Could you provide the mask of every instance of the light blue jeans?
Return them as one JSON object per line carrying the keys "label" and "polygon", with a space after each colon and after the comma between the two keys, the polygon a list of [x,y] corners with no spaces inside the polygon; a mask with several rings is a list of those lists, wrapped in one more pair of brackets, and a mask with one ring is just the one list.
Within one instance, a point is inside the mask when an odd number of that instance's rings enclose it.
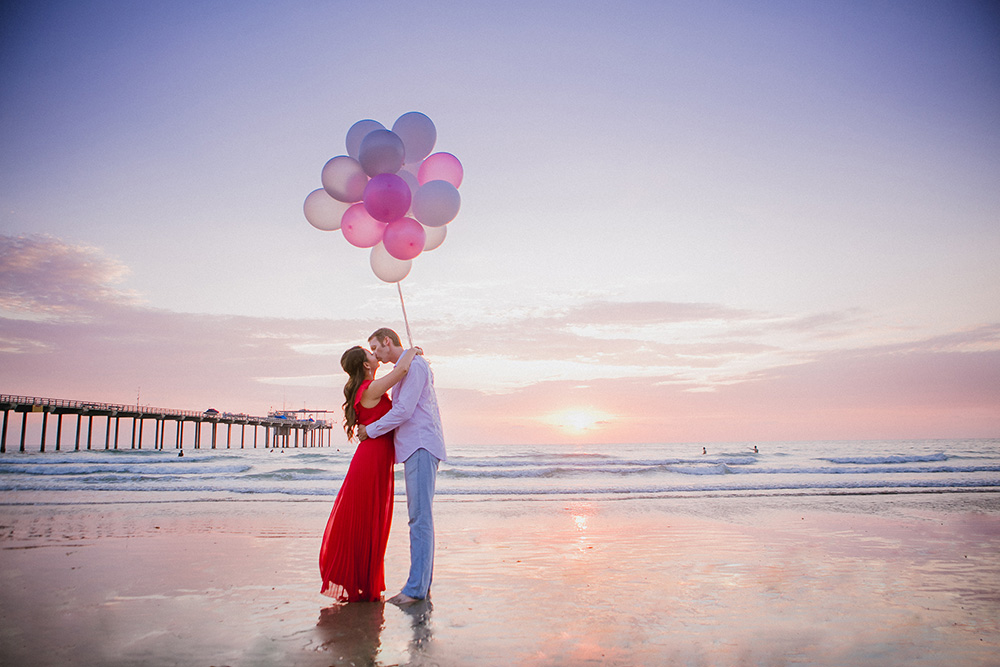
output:
{"label": "light blue jeans", "polygon": [[425,599],[429,593],[433,572],[434,544],[434,530],[432,508],[439,460],[424,448],[415,451],[404,463],[404,476],[407,500],[410,552],[410,568],[409,577],[402,590],[403,594],[416,599]]}

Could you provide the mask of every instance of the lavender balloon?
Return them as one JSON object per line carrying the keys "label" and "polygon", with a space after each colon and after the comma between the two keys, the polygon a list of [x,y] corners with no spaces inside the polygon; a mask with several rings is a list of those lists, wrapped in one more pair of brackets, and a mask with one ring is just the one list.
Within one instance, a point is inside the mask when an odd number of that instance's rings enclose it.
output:
{"label": "lavender balloon", "polygon": [[373,177],[382,173],[390,173],[395,174],[403,166],[405,149],[402,141],[399,136],[388,130],[375,130],[368,133],[361,142],[358,160],[367,175]]}
{"label": "lavender balloon", "polygon": [[420,186],[418,179],[415,173],[411,171],[410,172],[405,164],[403,168],[395,174],[403,179],[409,187],[411,192],[411,199]]}
{"label": "lavender balloon", "polygon": [[399,117],[393,125],[392,131],[400,137],[405,147],[405,162],[410,163],[418,162],[424,159],[432,150],[436,141],[436,129],[430,118],[421,112],[409,112]]}
{"label": "lavender balloon", "polygon": [[367,134],[375,130],[382,130],[386,129],[383,124],[377,121],[369,119],[357,121],[349,130],[346,136],[346,146],[349,156],[358,159],[359,155],[361,142]]}
{"label": "lavender balloon", "polygon": [[414,196],[413,201],[413,215],[421,223],[430,227],[437,227],[445,225],[457,216],[461,203],[461,197],[456,187],[447,181],[439,180],[433,180],[422,185]]}

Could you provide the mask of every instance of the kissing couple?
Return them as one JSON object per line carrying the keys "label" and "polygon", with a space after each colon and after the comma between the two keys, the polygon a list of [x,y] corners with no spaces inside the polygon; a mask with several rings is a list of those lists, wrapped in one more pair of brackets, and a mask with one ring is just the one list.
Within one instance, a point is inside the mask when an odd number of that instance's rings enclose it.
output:
{"label": "kissing couple", "polygon": [[[368,337],[369,349],[357,345],[345,351],[340,364],[349,377],[344,388],[344,425],[349,441],[360,440],[337,496],[325,530],[319,558],[323,594],[347,602],[380,600],[385,589],[384,558],[392,519],[395,462],[403,462],[409,526],[410,571],[403,589],[387,601],[403,607],[429,597],[433,571],[434,546],[433,501],[439,462],[447,458],[432,371],[418,346],[404,350],[395,331],[382,327]],[[376,379],[380,364],[395,364],[392,371]]]}

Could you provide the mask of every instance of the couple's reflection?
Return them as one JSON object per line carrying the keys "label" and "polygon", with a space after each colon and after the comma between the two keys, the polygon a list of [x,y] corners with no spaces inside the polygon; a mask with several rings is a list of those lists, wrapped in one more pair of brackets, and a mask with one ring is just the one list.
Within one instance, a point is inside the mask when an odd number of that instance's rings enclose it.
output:
{"label": "couple's reflection", "polygon": [[433,606],[430,600],[421,600],[410,605],[400,607],[401,611],[409,617],[412,634],[408,648],[412,663],[429,649],[433,632],[431,621],[431,614]]}
{"label": "couple's reflection", "polygon": [[[376,665],[381,644],[381,636],[385,626],[386,602],[362,602],[330,606],[322,609],[317,625],[321,649],[333,658],[349,664]],[[398,608],[408,617],[412,635],[407,647],[411,662],[422,656],[428,647],[432,636],[431,617],[433,606],[430,601],[425,600]]]}

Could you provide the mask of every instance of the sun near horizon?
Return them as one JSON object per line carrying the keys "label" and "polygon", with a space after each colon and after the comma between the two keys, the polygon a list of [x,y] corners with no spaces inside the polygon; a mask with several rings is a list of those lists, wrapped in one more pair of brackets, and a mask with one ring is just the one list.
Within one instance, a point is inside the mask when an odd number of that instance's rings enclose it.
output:
{"label": "sun near horizon", "polygon": [[548,414],[540,420],[561,433],[571,435],[578,435],[599,430],[610,423],[615,416],[597,409],[588,407],[581,407],[577,408],[571,408]]}

